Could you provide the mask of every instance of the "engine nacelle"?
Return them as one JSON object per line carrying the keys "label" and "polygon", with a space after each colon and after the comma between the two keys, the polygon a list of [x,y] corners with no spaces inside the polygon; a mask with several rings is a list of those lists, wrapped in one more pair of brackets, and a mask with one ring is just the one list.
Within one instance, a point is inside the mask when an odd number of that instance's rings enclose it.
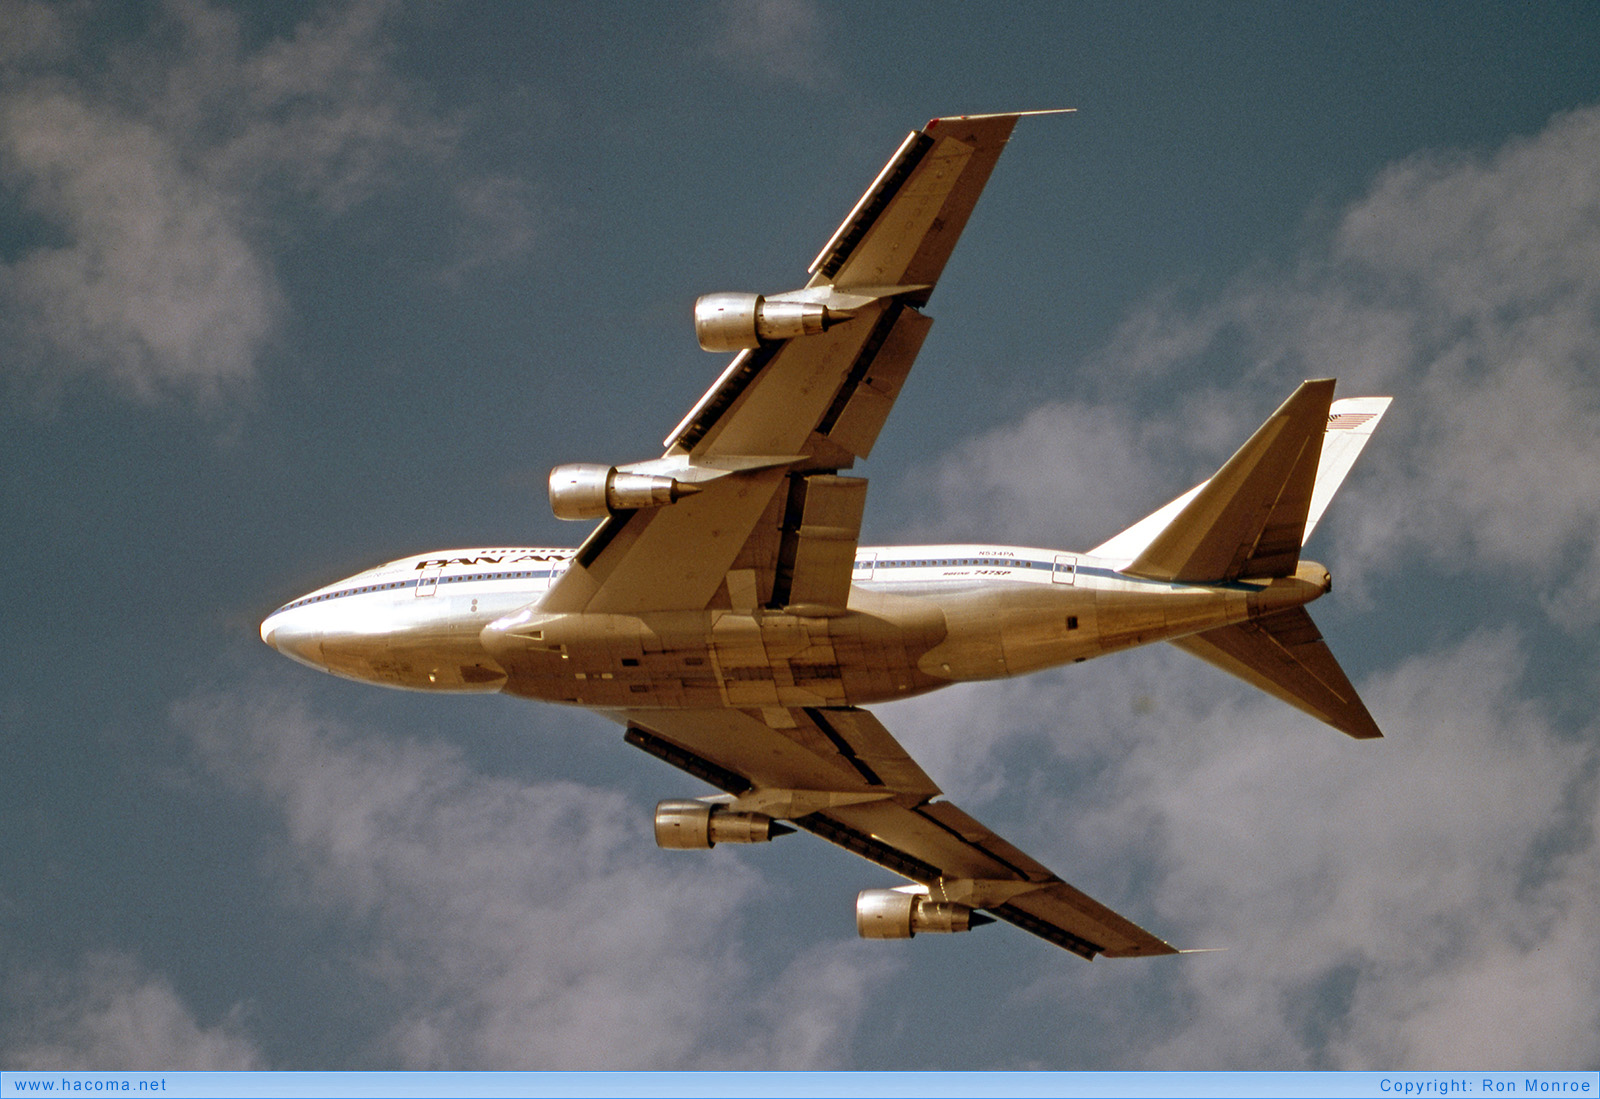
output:
{"label": "engine nacelle", "polygon": [[859,893],[856,905],[856,920],[859,937],[870,939],[910,939],[918,932],[939,933],[965,932],[992,920],[967,906],[945,902],[936,902],[921,894],[894,889],[872,889]]}
{"label": "engine nacelle", "polygon": [[680,482],[669,476],[649,475],[622,472],[613,467],[587,463],[573,463],[554,467],[549,478],[549,493],[552,510],[558,518],[570,520],[590,520],[604,517],[613,511],[664,506],[675,502],[683,496],[700,491],[699,486]]}
{"label": "engine nacelle", "polygon": [[718,843],[761,843],[792,832],[792,828],[777,822],[764,814],[731,810],[722,805],[696,800],[665,800],[657,804],[654,823],[656,842],[660,848],[702,850],[711,848]]}
{"label": "engine nacelle", "polygon": [[845,317],[821,304],[810,302],[768,300],[760,295],[745,293],[718,293],[698,297],[694,309],[694,323],[699,344],[706,351],[723,352],[753,349],[765,342],[821,333]]}

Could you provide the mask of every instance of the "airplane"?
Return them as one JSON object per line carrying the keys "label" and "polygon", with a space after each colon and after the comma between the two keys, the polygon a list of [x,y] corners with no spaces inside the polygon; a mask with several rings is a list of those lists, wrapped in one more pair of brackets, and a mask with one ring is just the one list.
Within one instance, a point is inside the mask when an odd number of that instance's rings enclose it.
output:
{"label": "airplane", "polygon": [[566,464],[551,471],[548,494],[557,517],[597,523],[577,549],[505,546],[437,551],[401,558],[317,589],[271,612],[260,636],[280,654],[341,677],[402,689],[499,693],[589,708],[625,726],[624,740],[718,791],[659,802],[654,837],[667,850],[760,843],[800,829],[854,852],[906,880],[858,895],[857,930],[863,938],[902,939],[1005,921],[1084,958],[1171,955],[1176,948],[1086,895],[955,806],[866,706],[965,682],[1005,678],[1164,641],[1220,667],[1358,739],[1382,734],[1304,608],[1331,589],[1330,573],[1300,552],[1391,401],[1386,396],[1333,400],[1333,379],[1302,383],[1213,477],[1086,553],[1007,545],[858,546],[868,481],[840,473],[869,455],[932,323],[923,309],[1015,125],[1024,112],[936,118],[907,137],[811,264],[803,287],[780,294],[722,293],[697,300],[693,319],[701,347],[735,356],[668,437],[661,457],[622,465]]}

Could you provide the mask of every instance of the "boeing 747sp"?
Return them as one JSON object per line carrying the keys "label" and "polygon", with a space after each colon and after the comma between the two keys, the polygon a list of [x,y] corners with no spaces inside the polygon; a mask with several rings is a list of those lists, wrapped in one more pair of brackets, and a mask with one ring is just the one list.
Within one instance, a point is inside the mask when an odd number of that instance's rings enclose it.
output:
{"label": "boeing 747sp", "polygon": [[578,549],[492,547],[424,553],[391,562],[316,590],[274,611],[261,625],[262,639],[282,654],[336,675],[396,688],[494,692],[591,708],[625,726],[625,740],[719,791],[659,803],[654,820],[657,842],[666,849],[763,842],[799,828],[857,853],[909,882],[859,894],[857,928],[865,938],[905,938],[1004,920],[1085,958],[1171,955],[1175,948],[1084,894],[952,804],[866,706],[967,681],[1009,677],[1156,642],[1171,642],[1359,739],[1382,735],[1304,608],[1331,589],[1330,573],[1300,551],[1390,402],[1381,397],[1333,400],[1333,380],[1305,381],[1212,478],[1102,545],[1083,553],[1003,545],[858,546],[867,480],[840,474],[869,455],[932,323],[923,309],[1019,117],[996,115],[938,118],[908,136],[812,263],[802,288],[766,296],[734,292],[700,298],[693,315],[702,347],[736,354],[718,379],[668,436],[661,457],[625,465],[561,465],[550,474],[550,503],[560,518],[597,523]]}

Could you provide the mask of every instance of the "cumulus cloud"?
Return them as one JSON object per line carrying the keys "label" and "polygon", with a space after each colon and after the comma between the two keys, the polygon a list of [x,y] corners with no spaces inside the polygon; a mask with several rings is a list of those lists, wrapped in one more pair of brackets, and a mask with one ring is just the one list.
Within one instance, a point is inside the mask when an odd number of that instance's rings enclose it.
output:
{"label": "cumulus cloud", "polygon": [[114,951],[89,954],[70,972],[37,969],[21,974],[7,990],[9,1023],[0,1029],[7,1067],[18,1070],[246,1070],[264,1067],[260,1051],[245,1033],[241,1008],[211,1026],[201,1026],[167,980],[142,968],[132,957]]}
{"label": "cumulus cloud", "polygon": [[1571,630],[1600,623],[1600,391],[1592,368],[1600,349],[1600,107],[1559,115],[1541,132],[1485,154],[1424,154],[1392,166],[1337,221],[1328,240],[1291,268],[1243,277],[1211,301],[1186,310],[1159,296],[1138,310],[1095,362],[1096,371],[1155,381],[1177,376],[1210,355],[1228,358],[1228,381],[1211,383],[1234,398],[1265,386],[1285,394],[1300,377],[1339,377],[1342,393],[1391,392],[1398,400],[1381,436],[1385,462],[1366,461],[1363,507],[1334,515],[1348,549],[1368,558],[1423,554],[1445,568],[1507,566],[1531,574],[1552,617]]}
{"label": "cumulus cloud", "polygon": [[1198,306],[1158,293],[1138,308],[1088,366],[1086,377],[1118,379],[1118,390],[1168,391],[1182,377],[1181,408],[1133,408],[1110,395],[1102,402],[1053,403],[962,445],[935,470],[942,507],[913,536],[970,538],[974,529],[1005,529],[1010,537],[1087,547],[1138,515],[1125,512],[1130,497],[1155,506],[1208,474],[1301,378],[1338,377],[1341,394],[1386,393],[1398,398],[1371,457],[1363,459],[1361,505],[1335,505],[1330,528],[1339,531],[1333,555],[1348,562],[1422,556],[1450,571],[1501,566],[1524,571],[1552,619],[1571,631],[1600,624],[1600,385],[1592,370],[1600,351],[1600,107],[1559,116],[1543,131],[1486,154],[1428,153],[1394,165],[1336,220],[1326,240],[1283,270],[1253,271]]}
{"label": "cumulus cloud", "polygon": [[462,218],[462,230],[458,237],[454,261],[440,276],[448,283],[457,284],[479,270],[513,261],[531,251],[540,237],[541,223],[538,212],[542,204],[537,190],[525,180],[513,176],[498,174],[466,180],[457,185],[455,196]]}
{"label": "cumulus cloud", "polygon": [[50,381],[85,373],[103,376],[137,398],[187,394],[210,401],[246,382],[281,321],[284,305],[273,271],[268,231],[274,202],[309,201],[334,214],[347,209],[387,182],[399,162],[437,157],[449,144],[450,129],[422,111],[389,66],[381,5],[355,4],[310,17],[293,35],[252,50],[243,44],[238,15],[195,3],[175,3],[163,10],[148,36],[121,44],[104,70],[76,77],[63,43],[89,38],[93,20],[69,20],[27,4],[15,7],[21,26],[31,30],[0,58],[0,164],[10,190],[35,219],[32,234],[0,270],[0,325],[13,369]]}
{"label": "cumulus cloud", "polygon": [[8,33],[0,41],[0,66],[12,67],[41,65],[57,60],[67,52],[71,36],[70,21],[75,13],[66,5],[45,3],[40,0],[6,0],[0,7]]}
{"label": "cumulus cloud", "polygon": [[247,240],[224,195],[188,170],[159,130],[57,93],[35,97],[8,97],[0,108],[0,135],[13,170],[29,179],[28,198],[35,209],[67,228],[68,245],[36,247],[0,271],[0,297],[12,335],[32,356],[72,362],[62,370],[96,368],[143,398],[174,388],[195,388],[206,396],[249,375],[256,353],[271,332],[280,303],[268,262]]}
{"label": "cumulus cloud", "polygon": [[825,947],[801,959],[768,988],[744,954],[740,910],[764,886],[735,854],[719,850],[698,858],[659,852],[648,834],[648,813],[613,790],[567,782],[526,784],[477,772],[446,746],[364,732],[315,716],[298,701],[219,695],[190,700],[176,716],[207,771],[268,804],[284,823],[283,885],[293,907],[318,912],[350,928],[347,963],[380,988],[368,1006],[377,1031],[371,1041],[379,1062],[411,1068],[505,1068],[828,1067],[840,1064],[867,988],[883,967]]}
{"label": "cumulus cloud", "polygon": [[1102,530],[1106,514],[1114,517],[1127,508],[1129,498],[1152,496],[1155,466],[1145,459],[1162,427],[1127,410],[1106,409],[1079,402],[1053,402],[1031,411],[1021,421],[967,440],[939,463],[930,479],[925,470],[916,474],[916,487],[935,505],[904,538],[983,540],[1002,530],[1006,539],[1031,544],[1079,545]]}
{"label": "cumulus cloud", "polygon": [[[1011,995],[1020,1010],[1058,1018],[1076,1034],[1077,1068],[1578,1068],[1600,1057],[1600,963],[1591,947],[1600,928],[1598,730],[1568,728],[1542,700],[1523,634],[1504,628],[1421,653],[1359,684],[1389,737],[1360,744],[1172,649],[1130,653],[1020,681],[982,685],[885,708],[885,718],[953,798],[1081,888],[1179,946],[1223,951],[1151,963],[1042,968]],[[1117,1042],[1135,1017],[1149,1040],[1131,1047]]]}
{"label": "cumulus cloud", "polygon": [[[1184,732],[1139,738],[1116,765],[1104,808],[1081,817],[1078,838],[1157,835],[1161,853],[1157,905],[1197,945],[1229,945],[1229,954],[1183,971],[1184,992],[1206,1008],[1149,1054],[1151,1064],[1462,1067],[1524,1068],[1582,1063],[1599,1055],[1600,964],[1583,944],[1597,930],[1600,878],[1588,856],[1595,849],[1593,748],[1562,736],[1542,707],[1526,700],[1519,640],[1506,632],[1476,636],[1456,647],[1414,658],[1364,688],[1391,735],[1386,741],[1355,745],[1272,704],[1212,683],[1179,710]],[[1541,973],[1542,1000],[1532,1003],[1526,979]],[[1566,854],[1549,850],[1558,833]]]}
{"label": "cumulus cloud", "polygon": [[[1542,132],[1488,153],[1423,155],[1390,168],[1289,269],[1251,273],[1197,306],[1158,294],[1136,311],[1087,372],[1120,380],[1101,402],[1054,403],[962,445],[933,472],[944,502],[917,537],[973,537],[978,530],[1082,549],[1140,514],[1088,531],[1063,516],[1094,516],[1115,507],[1108,491],[1158,504],[1209,472],[1302,377],[1339,376],[1342,393],[1389,392],[1398,400],[1330,521],[1316,555],[1392,580],[1441,572],[1523,596],[1521,627],[1446,638],[1358,684],[1390,739],[1359,745],[1173,651],[1135,653],[1017,683],[966,688],[951,722],[938,700],[903,704],[952,796],[1024,796],[1029,820],[1013,838],[1048,863],[1100,883],[1103,898],[1182,945],[1231,947],[1096,990],[1160,1023],[1160,1039],[1124,1062],[1135,1067],[1500,1068],[1593,1064],[1600,1055],[1600,962],[1596,962],[1597,734],[1585,700],[1566,697],[1529,664],[1549,633],[1579,667],[1593,666],[1592,632],[1600,607],[1600,387],[1591,368],[1600,348],[1600,108],[1557,117]],[[1071,975],[1043,974],[1026,996],[1067,1009],[1083,988]],[[1127,405],[1130,376],[1158,393],[1183,376],[1183,408]],[[1235,355],[1226,377],[1206,368]]]}

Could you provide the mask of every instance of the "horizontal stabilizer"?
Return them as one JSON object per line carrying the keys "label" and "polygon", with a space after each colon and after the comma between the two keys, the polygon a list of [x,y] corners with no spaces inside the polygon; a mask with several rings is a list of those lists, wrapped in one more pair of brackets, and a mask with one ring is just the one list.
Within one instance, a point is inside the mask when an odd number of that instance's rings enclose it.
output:
{"label": "horizontal stabilizer", "polygon": [[1321,720],[1352,737],[1366,739],[1383,735],[1304,608],[1296,608],[1246,622],[1222,627],[1176,640],[1170,643]]}
{"label": "horizontal stabilizer", "polygon": [[1165,528],[1156,535],[1123,572],[1137,577],[1189,583],[1199,583],[1292,575],[1298,564],[1335,382],[1330,379],[1304,382],[1219,471],[1194,494]]}

